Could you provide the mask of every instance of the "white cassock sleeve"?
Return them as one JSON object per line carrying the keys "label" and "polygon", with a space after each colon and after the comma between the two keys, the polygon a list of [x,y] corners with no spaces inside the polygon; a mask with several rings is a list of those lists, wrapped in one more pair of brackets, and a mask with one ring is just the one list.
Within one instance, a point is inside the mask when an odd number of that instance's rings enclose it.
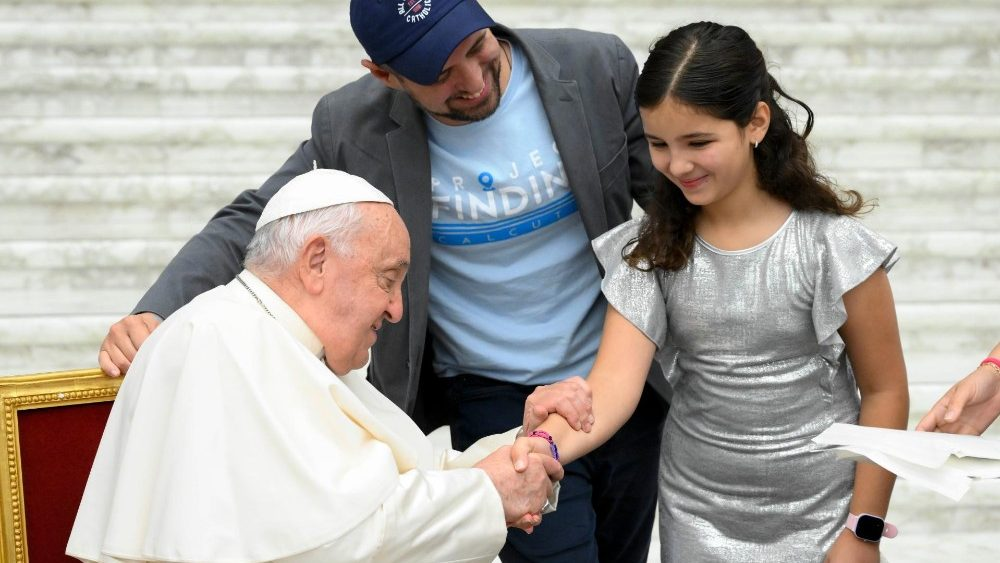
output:
{"label": "white cassock sleeve", "polygon": [[[445,471],[412,470],[402,475],[395,491],[375,513],[339,539],[309,552],[282,560],[286,563],[328,563],[332,561],[383,562],[489,562],[494,560],[506,538],[503,512],[499,497],[485,472],[477,469],[455,469]],[[442,511],[443,505],[451,508]],[[494,530],[492,534],[483,531]]]}
{"label": "white cassock sleeve", "polygon": [[339,539],[305,553],[282,560],[283,563],[328,563],[332,561],[398,562],[453,562],[494,561],[506,538],[505,519],[501,500],[487,473],[472,466],[496,449],[513,443],[518,429],[479,440],[462,453],[451,450],[434,450],[430,442],[407,416],[366,381],[363,373],[353,372],[331,387],[331,393],[356,421],[361,422],[391,444],[407,443],[410,458],[397,460],[403,465],[420,465],[401,474],[394,491],[373,514]]}

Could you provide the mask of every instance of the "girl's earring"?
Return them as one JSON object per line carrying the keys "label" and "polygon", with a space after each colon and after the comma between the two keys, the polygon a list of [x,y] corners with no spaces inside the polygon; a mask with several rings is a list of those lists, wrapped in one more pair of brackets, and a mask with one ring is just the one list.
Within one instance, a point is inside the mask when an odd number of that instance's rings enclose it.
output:
{"label": "girl's earring", "polygon": [[755,141],[754,144],[754,149],[757,149],[759,144],[759,141]]}

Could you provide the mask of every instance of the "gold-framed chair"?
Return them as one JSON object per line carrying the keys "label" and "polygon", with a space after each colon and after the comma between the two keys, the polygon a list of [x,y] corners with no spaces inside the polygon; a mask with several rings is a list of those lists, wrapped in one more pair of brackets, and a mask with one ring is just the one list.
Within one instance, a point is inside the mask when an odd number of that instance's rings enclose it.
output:
{"label": "gold-framed chair", "polygon": [[106,377],[99,369],[89,369],[4,377],[0,377],[0,400],[3,410],[2,439],[7,459],[0,466],[0,501],[2,505],[0,544],[0,563],[52,563],[76,560],[64,555],[65,547],[108,416],[122,379]]}

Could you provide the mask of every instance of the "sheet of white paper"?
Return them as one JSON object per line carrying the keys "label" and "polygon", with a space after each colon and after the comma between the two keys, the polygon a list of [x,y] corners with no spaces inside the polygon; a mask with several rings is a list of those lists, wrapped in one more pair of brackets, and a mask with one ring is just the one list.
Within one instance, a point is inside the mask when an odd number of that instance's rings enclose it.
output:
{"label": "sheet of white paper", "polygon": [[960,471],[949,468],[930,468],[894,457],[873,449],[866,448],[861,446],[846,446],[834,448],[838,453],[838,457],[843,457],[851,459],[866,459],[905,479],[923,487],[939,493],[955,501],[960,500],[968,490],[972,480]]}
{"label": "sheet of white paper", "polygon": [[959,500],[967,491],[973,479],[1000,478],[1000,441],[976,436],[966,436],[875,428],[837,423],[813,439],[816,443],[834,447],[841,456],[859,456],[879,465],[903,478],[940,493],[954,500]]}
{"label": "sheet of white paper", "polygon": [[989,460],[1000,460],[1000,440],[971,436],[898,430],[835,423],[813,440],[818,443],[833,446],[859,446],[876,449],[907,461],[928,467],[940,467],[953,455],[959,457],[971,457]]}
{"label": "sheet of white paper", "polygon": [[943,467],[954,469],[974,479],[1000,479],[1000,464],[996,460],[967,457],[950,457]]}

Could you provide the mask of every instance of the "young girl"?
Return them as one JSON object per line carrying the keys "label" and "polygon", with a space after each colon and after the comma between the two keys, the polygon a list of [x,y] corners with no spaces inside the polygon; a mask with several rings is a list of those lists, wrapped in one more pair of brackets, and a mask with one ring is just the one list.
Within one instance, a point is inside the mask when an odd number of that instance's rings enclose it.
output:
{"label": "young girl", "polygon": [[[552,417],[540,427],[551,434],[565,462],[600,444],[627,419],[638,399],[650,361],[660,361],[674,394],[664,433],[660,474],[660,533],[663,561],[803,562],[810,561],[878,562],[879,544],[859,538],[879,539],[895,476],[874,465],[838,461],[832,453],[817,451],[810,439],[835,422],[904,429],[908,412],[908,390],[892,295],[886,273],[897,259],[895,247],[853,218],[864,205],[858,192],[839,193],[816,169],[805,141],[813,122],[808,106],[785,94],[767,70],[761,51],[741,28],[703,22],[676,29],[654,45],[639,79],[637,95],[653,162],[666,181],[646,215],[598,237],[593,245],[607,272],[602,287],[610,304],[598,357],[590,376],[595,422],[591,433],[573,432],[561,417]],[[802,135],[796,132],[779,98],[799,104],[809,116]],[[522,439],[517,449],[548,451],[549,442],[539,437]],[[851,517],[865,515],[855,534]]]}

